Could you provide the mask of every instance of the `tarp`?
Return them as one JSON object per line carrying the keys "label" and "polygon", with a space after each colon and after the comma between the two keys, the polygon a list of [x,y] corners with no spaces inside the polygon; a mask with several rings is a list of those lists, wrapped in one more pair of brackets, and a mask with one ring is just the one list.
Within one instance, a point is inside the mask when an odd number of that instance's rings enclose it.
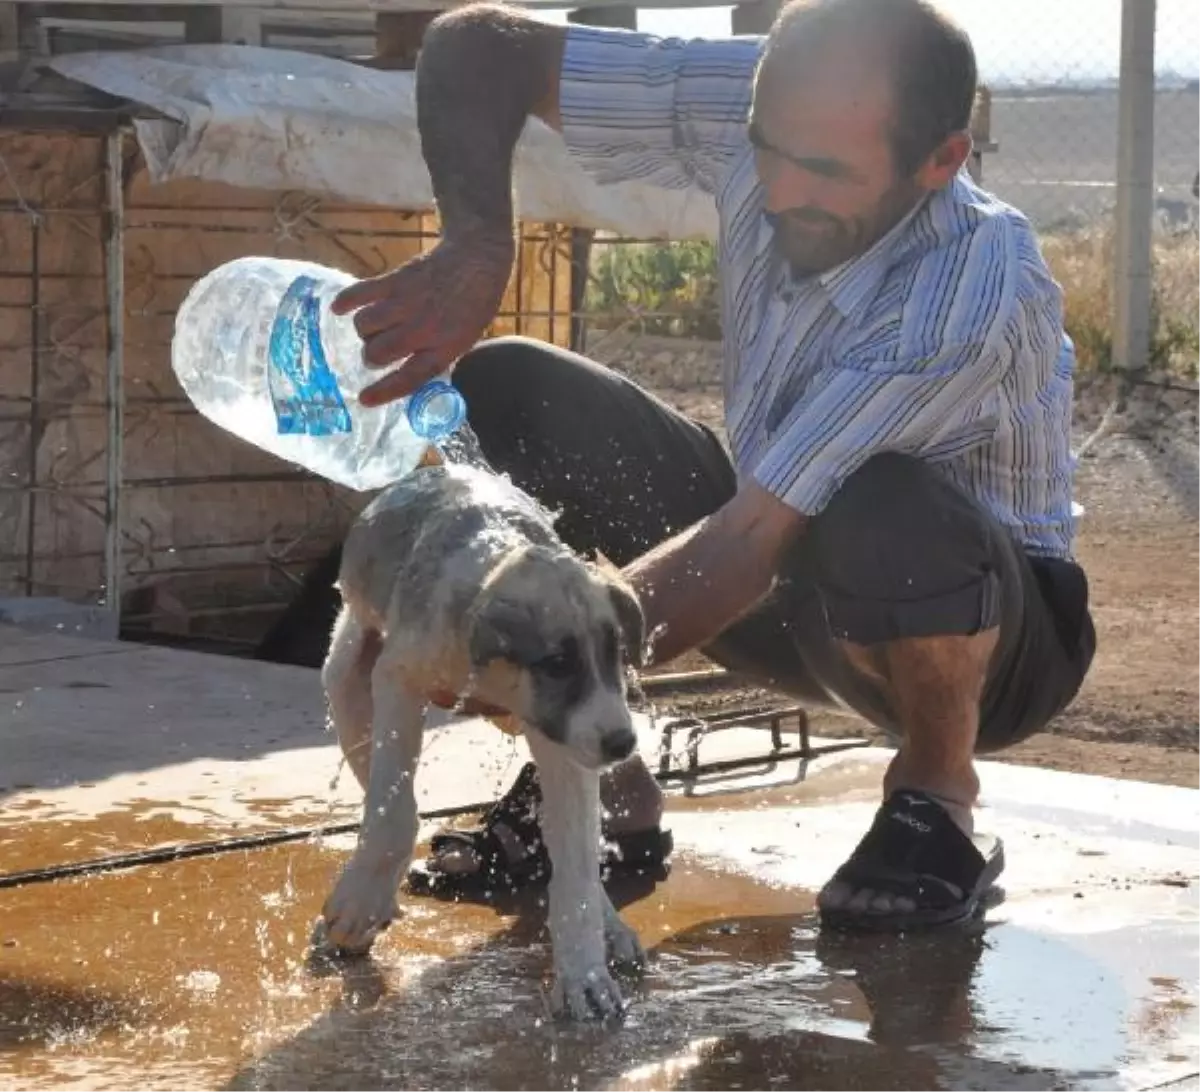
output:
{"label": "tarp", "polygon": [[[420,151],[413,72],[379,71],[342,60],[294,51],[234,45],[183,45],[128,52],[86,52],[55,57],[48,64],[62,76],[161,113],[162,118],[136,121],[137,136],[152,179],[157,182],[186,177],[270,190],[302,190],[340,200],[411,209],[432,208],[432,185]],[[597,228],[632,237],[714,238],[717,215],[711,198],[698,189],[669,190],[644,183],[597,184],[570,155],[562,137],[537,119],[530,119],[518,148],[515,172],[516,209],[520,218]]]}

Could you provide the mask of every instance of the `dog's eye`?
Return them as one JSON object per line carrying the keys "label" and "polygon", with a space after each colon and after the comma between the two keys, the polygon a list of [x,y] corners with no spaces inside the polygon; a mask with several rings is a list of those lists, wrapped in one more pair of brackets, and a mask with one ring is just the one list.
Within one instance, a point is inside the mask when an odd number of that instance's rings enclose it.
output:
{"label": "dog's eye", "polygon": [[569,677],[577,672],[579,664],[578,650],[572,645],[568,645],[551,655],[543,658],[533,665],[534,669],[551,678],[560,679]]}
{"label": "dog's eye", "polygon": [[610,626],[603,626],[601,641],[601,647],[604,663],[608,666],[615,666],[618,662],[622,652],[620,639],[615,628]]}

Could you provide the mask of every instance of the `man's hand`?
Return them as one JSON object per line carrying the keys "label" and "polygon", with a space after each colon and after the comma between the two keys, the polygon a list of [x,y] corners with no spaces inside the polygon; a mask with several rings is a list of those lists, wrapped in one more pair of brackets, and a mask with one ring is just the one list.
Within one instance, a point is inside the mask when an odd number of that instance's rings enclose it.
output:
{"label": "man's hand", "polygon": [[360,400],[364,406],[376,406],[409,395],[429,379],[441,373],[476,344],[494,318],[504,294],[512,267],[514,244],[511,236],[498,235],[495,239],[463,241],[445,239],[434,248],[390,273],[349,286],[334,300],[333,311],[341,316],[355,311],[354,325],[364,344],[364,359],[369,367],[382,368],[402,362],[401,366],[361,392]]}
{"label": "man's hand", "polygon": [[442,225],[442,241],[430,252],[385,275],[347,288],[334,303],[335,314],[355,313],[355,326],[364,343],[365,362],[372,367],[401,366],[360,393],[361,403],[372,407],[406,396],[451,365],[476,344],[494,318],[508,283],[515,254],[512,196],[512,165],[517,141],[531,113],[553,125],[557,123],[559,86],[566,31],[503,5],[467,3],[434,19],[425,34],[416,67],[417,116],[422,148]]}

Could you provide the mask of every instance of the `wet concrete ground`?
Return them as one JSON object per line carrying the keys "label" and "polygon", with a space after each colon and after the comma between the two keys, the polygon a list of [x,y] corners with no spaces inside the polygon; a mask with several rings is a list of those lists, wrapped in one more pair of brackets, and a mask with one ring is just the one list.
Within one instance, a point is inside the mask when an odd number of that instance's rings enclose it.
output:
{"label": "wet concrete ground", "polygon": [[[402,897],[404,913],[367,960],[323,965],[305,959],[309,927],[351,843],[350,836],[242,851],[0,891],[0,1088],[80,1088],[1148,1088],[1196,1078],[1200,1055],[1197,1027],[1197,792],[985,763],[983,826],[1005,837],[1010,867],[983,921],[963,929],[897,938],[839,938],[817,933],[812,896],[868,824],[886,754],[872,748],[718,779],[670,799],[677,860],[665,883],[611,889],[651,955],[644,977],[624,983],[632,1008],[620,1027],[563,1027],[546,1018],[543,999],[548,951],[537,894],[495,907]],[[357,791],[347,774],[331,792],[337,752],[323,735],[315,673],[161,650],[14,636],[0,632],[0,874],[161,844],[356,817]],[[487,726],[464,725],[435,733],[419,780],[422,808],[482,800],[508,782],[524,755]],[[706,743],[702,758],[761,752],[763,735],[742,730]]]}

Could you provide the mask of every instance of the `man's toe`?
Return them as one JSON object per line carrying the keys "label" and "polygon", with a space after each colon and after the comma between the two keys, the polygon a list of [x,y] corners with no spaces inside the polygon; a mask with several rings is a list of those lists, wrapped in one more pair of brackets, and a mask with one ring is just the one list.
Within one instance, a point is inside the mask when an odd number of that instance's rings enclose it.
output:
{"label": "man's toe", "polygon": [[874,896],[870,904],[870,912],[880,914],[890,914],[896,907],[896,901],[892,895],[888,893],[881,893]]}
{"label": "man's toe", "polygon": [[875,892],[869,888],[863,888],[856,891],[849,900],[846,905],[846,909],[852,913],[861,914],[866,912],[871,905],[872,901],[875,896]]}
{"label": "man's toe", "polygon": [[843,908],[849,900],[853,893],[853,887],[839,880],[831,880],[820,892],[817,899],[818,907],[823,910],[837,910]]}

